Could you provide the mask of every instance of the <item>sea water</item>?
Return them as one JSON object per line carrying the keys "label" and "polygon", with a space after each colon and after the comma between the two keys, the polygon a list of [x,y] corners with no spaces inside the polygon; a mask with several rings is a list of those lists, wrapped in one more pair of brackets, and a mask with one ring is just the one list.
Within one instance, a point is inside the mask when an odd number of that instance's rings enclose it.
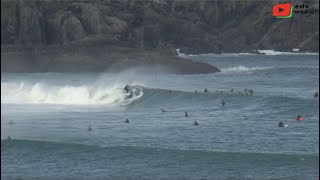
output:
{"label": "sea water", "polygon": [[[119,73],[1,73],[1,179],[93,179],[251,179],[319,179],[319,99],[314,97],[314,93],[319,91],[319,55],[309,54],[290,55],[290,54],[269,56],[246,54],[223,54],[215,55],[184,56],[187,58],[212,64],[220,68],[221,72],[212,74],[179,75],[160,73],[145,73],[133,69]],[[123,88],[127,85],[132,86],[133,96],[129,98]],[[300,122],[295,120],[299,113],[305,119]],[[277,126],[281,120],[288,127],[282,128]],[[244,89],[254,90],[252,96]],[[199,126],[192,126],[195,121],[199,122]],[[123,123],[127,117],[131,123]],[[205,87],[210,92],[204,93]],[[188,111],[189,117],[183,115]],[[88,131],[88,127],[92,127],[92,131]],[[12,140],[6,140],[9,135]],[[226,103],[223,107],[222,100]]]}

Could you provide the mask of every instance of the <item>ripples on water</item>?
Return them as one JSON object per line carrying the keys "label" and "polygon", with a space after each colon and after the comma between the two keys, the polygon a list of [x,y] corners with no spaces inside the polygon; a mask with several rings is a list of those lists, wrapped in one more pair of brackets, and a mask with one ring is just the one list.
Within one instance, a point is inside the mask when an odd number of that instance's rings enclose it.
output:
{"label": "ripples on water", "polygon": [[[2,140],[1,159],[2,178],[13,179],[65,179],[229,179],[316,179],[319,175],[318,167],[319,153],[319,99],[314,99],[313,94],[319,90],[319,55],[284,56],[267,56],[245,55],[222,56],[203,55],[188,57],[195,60],[208,62],[218,66],[223,72],[209,75],[169,75],[159,74],[147,75],[133,70],[118,74],[91,73],[87,74],[40,73],[30,74],[1,74],[1,126],[1,139],[11,136],[13,140],[7,141]],[[127,99],[123,87],[128,84],[132,86],[136,92],[132,98]],[[244,88],[255,90],[253,96],[245,95]],[[302,123],[295,120],[297,114],[303,115],[305,119]],[[278,121],[283,121],[289,127],[277,128]],[[122,123],[125,118],[130,120],[129,124]],[[208,88],[209,93],[203,93],[203,88]],[[87,132],[89,124],[94,131]],[[221,107],[221,100],[226,102],[225,106]],[[199,122],[199,126],[193,126],[194,121]],[[183,117],[186,110],[190,117]],[[162,108],[169,112],[161,112]],[[170,88],[172,94],[167,93]]]}

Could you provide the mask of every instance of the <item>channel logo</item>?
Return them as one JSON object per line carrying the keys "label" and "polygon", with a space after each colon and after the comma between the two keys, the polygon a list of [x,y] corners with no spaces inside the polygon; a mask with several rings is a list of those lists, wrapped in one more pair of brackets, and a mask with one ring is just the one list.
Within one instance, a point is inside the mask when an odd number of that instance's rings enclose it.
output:
{"label": "channel logo", "polygon": [[292,12],[293,8],[290,3],[287,3],[283,4],[277,4],[273,6],[273,15],[278,18],[288,18],[292,17]]}

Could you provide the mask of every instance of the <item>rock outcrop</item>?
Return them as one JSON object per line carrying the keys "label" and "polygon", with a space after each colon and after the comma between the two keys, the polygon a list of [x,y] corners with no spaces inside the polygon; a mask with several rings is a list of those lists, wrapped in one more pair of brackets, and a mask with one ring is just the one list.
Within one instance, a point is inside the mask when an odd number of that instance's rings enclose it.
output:
{"label": "rock outcrop", "polygon": [[[301,51],[319,52],[319,1],[314,0],[306,1],[295,1],[291,3],[300,4],[304,3],[309,5],[309,9],[315,9],[317,14],[307,14],[295,15],[288,19],[275,18],[272,14],[272,5],[283,1],[253,1],[249,0],[239,1],[199,0],[100,0],[87,1],[73,0],[68,1],[50,0],[45,1],[29,0],[1,0],[1,43],[2,47],[14,46],[28,48],[44,48],[54,46],[62,47],[67,45],[86,46],[110,46],[141,49],[158,52],[165,56],[177,56],[175,49],[179,48],[182,53],[188,54],[234,52],[250,52],[257,49],[270,49],[288,51],[298,47]],[[9,48],[1,48],[3,52]]]}
{"label": "rock outcrop", "polygon": [[133,68],[143,68],[148,69],[152,72],[159,71],[159,73],[190,74],[204,74],[217,72],[221,71],[217,68],[208,64],[200,62],[196,62],[178,57],[179,56],[170,56],[157,51],[123,47],[100,45],[84,46],[70,45],[70,46],[43,48],[37,48],[27,49],[23,47],[20,49],[16,47],[12,49],[9,48],[1,52],[1,72],[118,72]]}
{"label": "rock outcrop", "polygon": [[59,1],[55,0],[43,1],[11,0],[1,0],[1,45],[22,44],[28,46],[38,44],[44,45],[67,44],[98,36],[106,40],[106,43],[114,42],[131,47],[136,47],[148,49],[161,49],[165,46],[170,54],[173,49],[180,48],[182,52],[187,53],[232,52],[242,52],[257,49],[265,49],[286,50],[294,48],[300,48],[306,51],[319,51],[319,5],[319,1],[297,1],[296,4],[308,4],[310,9],[316,9],[318,14],[296,15],[289,19],[278,19],[272,16],[272,7],[277,1],[248,1],[168,0],[154,0],[150,1],[140,0],[131,0],[79,1],[75,0],[67,1]]}
{"label": "rock outcrop", "polygon": [[295,15],[289,19],[278,19],[272,16],[272,6],[280,1],[235,1],[181,0],[131,0],[79,1],[75,0],[65,1],[52,0],[46,1],[12,0],[1,0],[1,45],[14,44],[32,45],[39,44],[45,45],[64,44],[99,36],[108,39],[107,43],[114,41],[130,47],[138,47],[148,49],[163,49],[164,45],[173,49],[180,48],[182,52],[187,53],[232,52],[242,52],[257,49],[265,49],[286,50],[294,48],[301,48],[307,51],[318,51],[319,31],[319,1],[304,1],[291,2],[298,4],[304,3],[309,5],[309,9],[317,9],[317,14]]}

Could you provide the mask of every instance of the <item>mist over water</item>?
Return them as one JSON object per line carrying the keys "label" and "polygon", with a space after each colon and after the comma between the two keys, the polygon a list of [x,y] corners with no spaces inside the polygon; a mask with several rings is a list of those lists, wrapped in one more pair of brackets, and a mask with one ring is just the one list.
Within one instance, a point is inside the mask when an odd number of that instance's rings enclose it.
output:
{"label": "mist over water", "polygon": [[[220,74],[176,75],[163,73],[159,70],[152,73],[137,68],[119,73],[28,73],[22,74],[6,73],[1,76],[1,140],[2,178],[9,179],[47,179],[51,177],[75,179],[220,179],[236,178],[241,179],[317,179],[319,175],[318,167],[319,155],[319,100],[313,97],[314,93],[319,90],[319,55],[283,55],[261,56],[249,54],[210,55],[186,56],[194,60],[210,63],[221,69]],[[129,98],[123,88],[130,84],[135,94]],[[255,90],[253,96],[245,95],[244,88]],[[297,114],[301,114],[305,119],[301,122],[295,121]],[[288,127],[278,128],[278,121],[283,121]],[[127,118],[131,121],[128,125],[122,122]],[[9,135],[14,140],[4,141]],[[186,110],[190,117],[183,117]],[[194,121],[198,122],[200,126],[193,126]],[[202,93],[207,87],[210,93]],[[221,100],[226,102],[225,106],[221,106]],[[88,125],[94,130],[88,132]],[[34,169],[45,169],[39,172]],[[169,112],[161,112],[162,108]]]}

